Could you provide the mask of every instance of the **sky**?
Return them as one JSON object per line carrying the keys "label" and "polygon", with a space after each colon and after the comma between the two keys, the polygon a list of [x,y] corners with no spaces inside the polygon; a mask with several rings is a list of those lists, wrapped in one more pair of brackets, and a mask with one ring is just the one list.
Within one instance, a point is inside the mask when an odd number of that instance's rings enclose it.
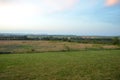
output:
{"label": "sky", "polygon": [[112,36],[120,36],[120,0],[0,0],[0,33],[24,33],[43,34],[51,34],[70,35],[93,35]]}

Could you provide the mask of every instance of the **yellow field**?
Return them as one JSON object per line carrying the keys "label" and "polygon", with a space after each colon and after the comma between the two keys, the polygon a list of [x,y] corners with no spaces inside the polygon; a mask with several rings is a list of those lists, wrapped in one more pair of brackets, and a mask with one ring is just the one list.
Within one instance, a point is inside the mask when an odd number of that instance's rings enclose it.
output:
{"label": "yellow field", "polygon": [[30,41],[23,41],[21,40],[17,41],[11,40],[13,41],[0,41],[0,52],[6,52],[4,51],[11,52],[16,53],[16,52],[18,53],[29,52],[27,53],[32,52],[41,52],[56,51],[68,51],[79,50],[94,49],[116,49],[120,48],[119,46],[115,45],[99,44],[92,44],[78,43],[70,42],[50,41],[32,41],[34,40]]}

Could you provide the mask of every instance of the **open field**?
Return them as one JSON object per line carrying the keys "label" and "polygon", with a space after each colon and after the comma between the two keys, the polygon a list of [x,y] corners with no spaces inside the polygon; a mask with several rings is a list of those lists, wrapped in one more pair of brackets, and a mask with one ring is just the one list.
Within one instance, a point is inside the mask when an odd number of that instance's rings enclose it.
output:
{"label": "open field", "polygon": [[39,41],[35,40],[37,41],[33,40],[27,40],[29,41],[25,40],[0,40],[0,50],[1,54],[3,52],[18,53],[29,53],[33,52],[31,53],[36,52],[34,53],[39,52],[37,53],[42,52],[48,52],[53,51],[51,52],[58,51],[75,51],[82,50],[86,50],[90,49],[94,50],[98,49],[96,50],[100,49],[98,50],[105,49],[120,49],[120,46],[115,45],[101,44],[97,44],[81,43],[71,42],[55,41],[43,41],[37,40]]}
{"label": "open field", "polygon": [[88,50],[86,51],[80,51],[62,52],[52,52],[28,54],[1,54],[0,57],[0,80],[120,80],[120,50],[100,50],[96,51],[92,50]]}

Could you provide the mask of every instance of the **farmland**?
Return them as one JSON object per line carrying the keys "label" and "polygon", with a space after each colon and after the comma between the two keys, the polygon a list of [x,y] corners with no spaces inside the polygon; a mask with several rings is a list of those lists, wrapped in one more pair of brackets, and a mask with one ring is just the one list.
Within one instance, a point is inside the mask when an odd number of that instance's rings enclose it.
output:
{"label": "farmland", "polygon": [[[108,39],[103,40],[101,39],[94,43],[92,43],[87,38],[87,44],[86,42],[82,42],[62,40],[31,40],[23,39],[18,40],[13,37],[16,40],[12,40],[4,38],[6,40],[0,40],[0,80],[119,80],[120,78],[120,45],[118,44],[111,44]],[[104,43],[104,41],[108,41],[109,43]],[[103,43],[99,43],[100,40]],[[91,41],[94,42],[94,40]]]}
{"label": "farmland", "polygon": [[120,0],[0,0],[0,80],[120,80]]}
{"label": "farmland", "polygon": [[62,52],[54,52],[38,53],[20,54],[1,54],[0,57],[0,80],[119,80],[120,78],[120,50],[89,50],[85,51],[80,51]]}
{"label": "farmland", "polygon": [[87,50],[97,50],[112,49],[120,49],[120,46],[118,45],[103,44],[99,44],[83,43],[72,42],[58,41],[49,41],[33,40],[0,40],[0,53],[34,53],[49,52],[56,52],[60,51],[64,52],[65,51],[72,51]]}

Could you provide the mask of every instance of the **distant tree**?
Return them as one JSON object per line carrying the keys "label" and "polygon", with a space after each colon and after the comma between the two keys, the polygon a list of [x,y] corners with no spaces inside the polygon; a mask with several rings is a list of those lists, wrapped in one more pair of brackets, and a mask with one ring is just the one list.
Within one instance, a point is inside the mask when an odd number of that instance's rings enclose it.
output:
{"label": "distant tree", "polygon": [[119,45],[120,42],[118,37],[114,37],[113,40],[113,44],[115,45]]}

